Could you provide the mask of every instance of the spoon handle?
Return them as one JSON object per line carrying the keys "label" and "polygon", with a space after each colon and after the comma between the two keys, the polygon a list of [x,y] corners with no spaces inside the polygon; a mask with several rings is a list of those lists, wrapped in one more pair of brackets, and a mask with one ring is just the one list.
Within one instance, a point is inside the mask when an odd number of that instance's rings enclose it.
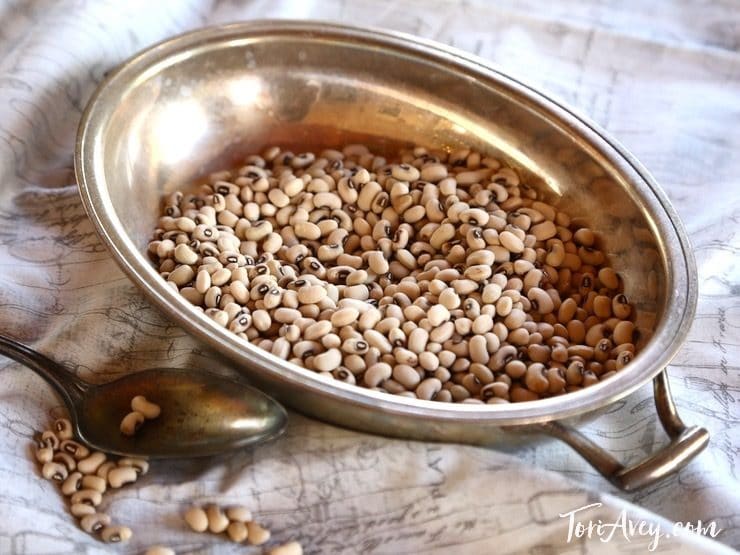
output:
{"label": "spoon handle", "polygon": [[36,372],[56,389],[73,413],[72,407],[81,401],[90,385],[75,376],[59,364],[21,343],[15,341],[0,334],[0,354],[12,359]]}

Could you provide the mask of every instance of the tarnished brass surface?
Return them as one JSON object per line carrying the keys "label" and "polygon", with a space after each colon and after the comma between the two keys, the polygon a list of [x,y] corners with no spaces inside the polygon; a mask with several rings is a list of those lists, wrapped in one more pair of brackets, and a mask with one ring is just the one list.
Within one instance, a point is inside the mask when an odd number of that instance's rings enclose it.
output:
{"label": "tarnished brass surface", "polygon": [[[81,194],[91,220],[117,262],[157,307],[188,331],[231,360],[259,386],[300,411],[337,424],[393,436],[487,444],[502,438],[500,426],[531,424],[583,414],[605,406],[648,382],[671,360],[684,339],[694,313],[697,291],[693,258],[682,226],[662,191],[642,166],[611,138],[567,108],[467,54],[402,34],[363,30],[312,22],[262,21],[211,28],[179,36],[144,51],[115,70],[98,89],[85,111],[78,135],[76,168]],[[360,141],[388,155],[403,145],[419,144],[435,148],[471,145],[516,167],[556,205],[585,220],[602,235],[604,247],[626,283],[626,293],[639,309],[638,325],[644,332],[639,356],[613,378],[581,391],[536,402],[479,406],[428,402],[388,395],[324,379],[248,344],[196,311],[161,279],[144,253],[157,219],[161,194],[191,184],[210,171],[234,165],[246,154],[273,143],[302,151]]]}

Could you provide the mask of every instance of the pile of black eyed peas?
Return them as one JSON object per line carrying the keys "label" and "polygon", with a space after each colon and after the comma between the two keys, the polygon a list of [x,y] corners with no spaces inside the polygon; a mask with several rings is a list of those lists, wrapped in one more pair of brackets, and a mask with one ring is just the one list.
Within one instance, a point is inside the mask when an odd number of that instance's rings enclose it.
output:
{"label": "pile of black eyed peas", "polygon": [[221,326],[278,357],[337,380],[407,397],[448,402],[503,403],[535,400],[578,390],[610,377],[635,357],[634,311],[624,294],[621,279],[609,265],[595,233],[542,199],[514,170],[471,150],[432,151],[419,147],[402,153],[393,163],[358,144],[343,149],[296,154],[273,147],[247,158],[241,168],[215,173],[192,193],[174,192],[164,198],[161,217],[148,250],[163,279],[191,304]]}

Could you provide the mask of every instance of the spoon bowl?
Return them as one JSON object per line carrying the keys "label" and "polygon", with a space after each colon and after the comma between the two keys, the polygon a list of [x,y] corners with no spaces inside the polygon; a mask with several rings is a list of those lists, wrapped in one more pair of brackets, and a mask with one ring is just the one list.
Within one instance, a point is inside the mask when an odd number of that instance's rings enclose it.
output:
{"label": "spoon bowl", "polygon": [[[206,456],[259,443],[277,436],[284,430],[287,416],[283,408],[268,396],[253,388],[211,373],[186,371],[168,368],[156,368],[138,372],[99,386],[90,387],[80,406],[80,416],[76,424],[78,435],[87,443],[110,453],[158,458]],[[116,424],[129,412],[131,399],[137,395],[142,395],[162,408],[159,418],[146,421],[131,438],[121,434]]]}
{"label": "spoon bowl", "polygon": [[[275,438],[283,432],[287,422],[287,414],[284,408],[270,397],[250,386],[203,370],[165,368],[154,368],[130,374],[102,385],[93,385],[79,379],[55,362],[23,345],[0,335],[0,352],[37,372],[57,390],[67,406],[77,437],[91,448],[117,455],[156,458],[188,458],[213,455],[243,448]],[[140,394],[161,407],[160,417],[146,421],[131,438],[122,434],[119,427],[123,417],[131,411],[131,399]]]}

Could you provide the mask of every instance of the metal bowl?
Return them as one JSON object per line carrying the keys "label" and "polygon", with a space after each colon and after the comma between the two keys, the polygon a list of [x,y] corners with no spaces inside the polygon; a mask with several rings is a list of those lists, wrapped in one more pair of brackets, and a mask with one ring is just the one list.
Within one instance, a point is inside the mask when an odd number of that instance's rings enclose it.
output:
{"label": "metal bowl", "polygon": [[[689,244],[675,212],[654,180],[630,154],[593,124],[539,92],[462,52],[406,35],[311,22],[261,21],[211,28],[185,34],[146,49],[112,72],[93,95],[80,124],[75,163],[82,199],[96,230],[124,271],[155,305],[182,327],[236,363],[257,384],[299,411],[342,425],[392,436],[487,444],[503,439],[502,426],[545,431],[558,435],[589,456],[581,438],[554,421],[595,411],[630,393],[660,373],[684,340],[694,313],[697,294],[695,268]],[[339,146],[360,141],[384,155],[414,144],[437,148],[469,145],[494,156],[516,168],[552,202],[599,231],[615,268],[624,276],[627,296],[637,307],[642,338],[638,357],[614,377],[579,392],[537,401],[504,405],[441,404],[389,395],[326,379],[248,344],[198,312],[168,287],[147,258],[146,248],[158,217],[162,194],[190,185],[211,171],[234,166],[247,154],[273,144],[303,151]],[[706,442],[706,431],[691,428],[691,438],[678,437],[688,430],[677,425],[671,449],[694,455]]]}

